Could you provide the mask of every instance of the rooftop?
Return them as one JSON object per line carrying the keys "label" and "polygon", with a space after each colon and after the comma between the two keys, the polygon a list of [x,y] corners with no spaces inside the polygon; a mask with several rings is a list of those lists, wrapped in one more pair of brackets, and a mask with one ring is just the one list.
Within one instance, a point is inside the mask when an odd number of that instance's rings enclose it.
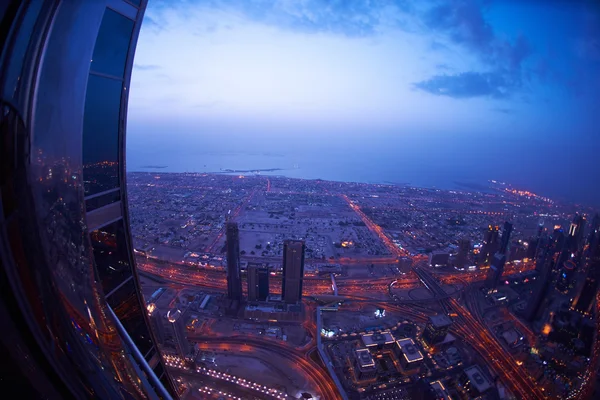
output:
{"label": "rooftop", "polygon": [[379,345],[390,344],[394,343],[394,338],[389,331],[385,331],[380,333],[373,333],[362,335],[362,340],[365,346],[368,347]]}
{"label": "rooftop", "polygon": [[435,381],[430,384],[431,388],[435,391],[436,397],[436,399],[441,400],[446,400],[450,399],[449,395],[445,387],[442,382],[438,380],[439,381]]}
{"label": "rooftop", "polygon": [[412,362],[423,360],[423,356],[415,344],[413,340],[409,338],[401,339],[395,342],[399,348],[400,348],[404,356],[409,363]]}
{"label": "rooftop", "polygon": [[431,324],[436,328],[441,328],[449,326],[452,324],[452,319],[446,315],[442,314],[436,314],[438,315],[430,316],[429,319]]}
{"label": "rooftop", "polygon": [[482,372],[479,366],[475,365],[467,368],[463,371],[467,376],[472,385],[481,393],[485,392],[492,387],[492,385]]}
{"label": "rooftop", "polygon": [[361,369],[371,368],[375,368],[375,364],[371,354],[368,349],[357,349],[356,351],[355,349],[355,354],[358,364]]}

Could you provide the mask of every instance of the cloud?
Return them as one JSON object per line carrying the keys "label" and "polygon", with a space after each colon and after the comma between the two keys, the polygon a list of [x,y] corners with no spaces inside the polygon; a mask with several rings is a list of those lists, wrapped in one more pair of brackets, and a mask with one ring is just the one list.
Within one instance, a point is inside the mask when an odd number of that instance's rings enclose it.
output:
{"label": "cloud", "polygon": [[496,98],[506,97],[522,88],[524,77],[522,64],[533,52],[532,48],[525,36],[521,35],[513,42],[497,37],[492,27],[485,19],[483,14],[485,3],[472,0],[449,0],[436,5],[425,13],[423,19],[426,27],[436,32],[444,34],[455,44],[461,46],[474,53],[485,66],[483,73],[473,71],[455,75],[436,75],[426,80],[416,83],[415,87],[433,94],[461,98],[486,96]]}
{"label": "cloud", "polygon": [[436,95],[445,96],[461,99],[463,98],[480,97],[503,98],[507,96],[511,88],[512,84],[504,78],[503,74],[470,72],[451,75],[436,75],[427,80],[415,83],[415,87],[426,92]]}
{"label": "cloud", "polygon": [[158,65],[150,64],[134,64],[134,69],[142,71],[153,71],[161,69],[162,67]]}

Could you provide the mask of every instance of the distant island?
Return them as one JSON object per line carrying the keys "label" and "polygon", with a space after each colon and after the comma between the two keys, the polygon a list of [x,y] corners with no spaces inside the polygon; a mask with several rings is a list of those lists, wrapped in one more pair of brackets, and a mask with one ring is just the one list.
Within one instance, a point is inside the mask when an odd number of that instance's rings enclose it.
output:
{"label": "distant island", "polygon": [[160,166],[152,165],[148,165],[146,166],[142,166],[139,168],[150,169],[163,169],[169,167],[167,166]]}

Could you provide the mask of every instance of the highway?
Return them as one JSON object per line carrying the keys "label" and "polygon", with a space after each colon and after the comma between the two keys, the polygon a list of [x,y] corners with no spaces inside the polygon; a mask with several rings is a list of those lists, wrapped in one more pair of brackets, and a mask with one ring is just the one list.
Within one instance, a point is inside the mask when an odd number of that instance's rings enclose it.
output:
{"label": "highway", "polygon": [[[504,350],[487,328],[487,327],[473,317],[469,311],[464,307],[454,298],[440,301],[444,306],[457,314],[454,318],[457,330],[463,338],[472,339],[467,341],[487,360],[492,361],[487,364],[501,377],[503,382],[508,386],[511,391],[521,399],[545,399],[545,397],[539,389],[534,381],[527,373],[524,369],[519,367],[513,357]],[[427,271],[416,268],[415,271],[428,287],[436,293],[445,293],[434,278]]]}
{"label": "highway", "polygon": [[198,336],[196,337],[191,335],[187,337],[193,342],[196,341],[202,349],[203,345],[208,349],[215,349],[213,342],[229,350],[246,351],[251,351],[254,349],[260,349],[264,351],[275,353],[279,356],[288,359],[290,363],[301,370],[307,379],[312,382],[323,399],[328,399],[336,400],[340,398],[336,388],[328,374],[323,369],[307,359],[307,353],[303,353],[284,345],[277,341],[273,340],[255,338],[246,336],[237,338],[233,337],[225,338],[209,338]]}

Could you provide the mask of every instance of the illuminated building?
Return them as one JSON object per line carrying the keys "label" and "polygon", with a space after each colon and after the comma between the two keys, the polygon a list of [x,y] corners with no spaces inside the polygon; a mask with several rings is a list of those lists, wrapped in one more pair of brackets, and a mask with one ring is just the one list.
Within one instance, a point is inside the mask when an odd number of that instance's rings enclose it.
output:
{"label": "illuminated building", "polygon": [[595,234],[590,239],[590,254],[588,262],[587,271],[584,283],[576,295],[571,305],[571,309],[583,314],[590,314],[594,303],[596,294],[600,287],[600,232],[595,230],[594,229]]}
{"label": "illuminated building", "polygon": [[456,268],[463,268],[467,265],[468,261],[468,257],[471,249],[471,244],[470,240],[466,239],[461,239],[458,244],[458,253],[456,259]]}
{"label": "illuminated building", "polygon": [[159,310],[154,303],[149,303],[147,307],[150,323],[152,329],[156,338],[157,344],[164,345],[165,339],[165,330],[163,318],[163,314]]}
{"label": "illuminated building", "polygon": [[230,300],[238,302],[242,301],[242,289],[240,265],[239,242],[239,233],[238,224],[234,222],[227,222],[226,227],[227,266],[227,295]]}
{"label": "illuminated building", "polygon": [[451,399],[451,397],[448,391],[443,383],[439,380],[433,382],[431,382],[430,386],[433,391],[434,391],[435,395],[435,399],[440,400],[447,400]]}
{"label": "illuminated building", "polygon": [[393,348],[400,362],[400,364],[405,372],[417,370],[421,367],[424,359],[423,355],[417,347],[414,341],[410,338],[405,338],[396,341],[396,346]]}
{"label": "illuminated building", "polygon": [[190,355],[191,347],[186,335],[186,329],[183,316],[180,310],[176,309],[171,309],[167,314],[167,319],[170,327],[168,332],[172,339],[175,346],[175,350],[180,357],[184,358]]}
{"label": "illuminated building", "polygon": [[248,301],[266,301],[269,295],[269,269],[261,266],[249,264],[247,270],[248,299]]}
{"label": "illuminated building", "polygon": [[449,259],[449,253],[445,252],[439,252],[435,251],[430,254],[429,261],[429,265],[432,267],[444,267],[448,265]]}
{"label": "illuminated building", "polygon": [[368,349],[357,349],[354,351],[355,359],[355,371],[358,378],[362,380],[370,379],[376,377],[377,369],[373,357]]}
{"label": "illuminated building", "polygon": [[511,223],[505,222],[502,234],[501,243],[499,249],[494,255],[486,278],[485,287],[490,290],[494,290],[497,289],[501,279],[506,261],[506,254],[510,241],[510,237],[513,227]]}
{"label": "illuminated building", "polygon": [[[1,1],[2,53],[0,60],[1,125],[0,168],[1,203],[0,226],[2,289],[0,295],[0,309],[4,310],[2,344],[4,362],[15,367],[10,376],[3,375],[24,398],[171,398],[166,390],[174,391],[158,353],[135,266],[129,223],[128,201],[125,183],[125,141],[127,122],[127,107],[134,54],[147,0],[95,0]],[[19,377],[20,370],[29,372]]]}
{"label": "illuminated building", "polygon": [[286,303],[296,303],[301,302],[302,294],[304,267],[304,261],[305,245],[304,241],[299,241],[289,240],[284,242],[283,257],[282,300]]}
{"label": "illuminated building", "polygon": [[480,251],[479,258],[479,264],[484,265],[489,265],[491,258],[495,253],[498,246],[499,227],[495,226],[489,225],[487,230],[485,231],[483,243]]}
{"label": "illuminated building", "polygon": [[576,266],[575,262],[569,259],[564,262],[562,267],[559,271],[556,284],[556,289],[561,292],[566,294],[569,290],[573,288],[575,276],[575,270]]}
{"label": "illuminated building", "polygon": [[368,348],[379,349],[386,348],[390,348],[394,345],[395,339],[389,331],[385,331],[380,333],[375,333],[365,334],[361,336],[362,341],[364,345]]}
{"label": "illuminated building", "polygon": [[539,273],[536,285],[524,311],[525,320],[532,321],[538,317],[543,304],[547,301],[550,291],[553,273],[554,257],[557,250],[561,248],[564,242],[564,236],[562,230],[559,226],[554,231],[551,237],[546,240],[542,240],[539,245],[539,256],[536,262],[536,269]]}
{"label": "illuminated building", "polygon": [[445,339],[450,327],[452,324],[452,320],[447,316],[443,314],[437,314],[439,315],[430,316],[427,324],[423,332],[422,339],[430,346],[431,346],[441,342]]}
{"label": "illuminated building", "polygon": [[479,366],[475,365],[464,369],[459,379],[459,381],[464,389],[473,397],[477,397],[482,395],[489,391],[493,386],[489,379],[484,375]]}

